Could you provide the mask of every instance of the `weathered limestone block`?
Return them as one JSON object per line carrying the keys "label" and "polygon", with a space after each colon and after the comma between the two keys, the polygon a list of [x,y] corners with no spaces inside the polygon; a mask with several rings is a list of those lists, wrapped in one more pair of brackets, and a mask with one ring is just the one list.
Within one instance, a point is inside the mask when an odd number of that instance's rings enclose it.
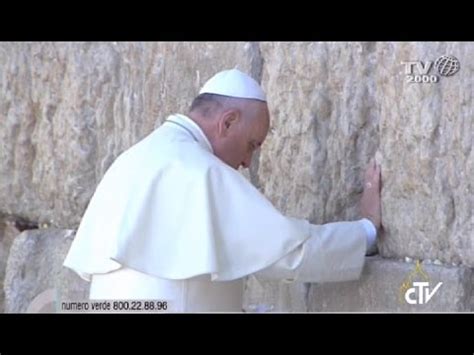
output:
{"label": "weathered limestone block", "polygon": [[258,278],[254,276],[249,276],[245,282],[244,300],[243,311],[250,313],[281,312],[307,312],[307,300],[310,284],[302,283],[290,283],[283,281],[271,281]]}
{"label": "weathered limestone block", "polygon": [[375,65],[375,44],[341,43],[261,43],[261,50],[265,61],[262,82],[268,96],[272,120],[270,133],[261,150],[258,174],[259,182],[266,195],[285,213],[299,217],[306,218],[315,223],[321,223],[357,217],[357,206],[362,189],[361,175],[369,157],[375,154],[379,145],[378,118],[375,104],[375,81],[373,77]]}
{"label": "weathered limestone block", "polygon": [[[384,170],[383,177],[384,186],[382,196],[386,235],[379,247],[382,254],[387,257],[407,256],[419,259],[437,259],[444,263],[459,264],[474,266],[474,191],[473,187],[474,165],[474,152],[472,148],[474,140],[474,85],[472,80],[474,72],[474,43],[404,43],[377,45],[377,68],[374,75],[377,89],[376,99],[379,117],[380,151]],[[406,83],[403,61],[420,60],[426,64],[445,54],[454,55],[460,62],[460,71],[451,77],[439,76],[439,82],[431,84]],[[437,68],[433,68],[429,74],[438,74]]]}
{"label": "weathered limestone block", "polygon": [[11,246],[13,243],[14,239],[20,232],[16,227],[14,221],[10,218],[6,217],[4,218],[0,216],[0,313],[4,312],[4,304],[5,300],[3,288],[8,257],[10,250]]}
{"label": "weathered limestone block", "polygon": [[[28,310],[33,311],[50,310],[60,311],[60,301],[88,300],[89,288],[89,283],[83,280],[72,271],[62,266],[65,257],[73,239],[73,230],[41,229],[25,231],[16,237],[10,251],[8,261],[4,287],[6,301],[5,308],[6,313],[22,313]],[[33,299],[37,305],[43,305],[46,307],[35,307],[32,303]],[[53,302],[43,302],[41,298],[48,300]]]}
{"label": "weathered limestone block", "polygon": [[260,79],[262,65],[258,45],[250,43],[4,43],[0,44],[0,167],[0,212],[14,215],[64,228],[76,228],[97,184],[114,159],[123,151],[148,134],[170,114],[177,112],[186,113],[191,101],[205,81],[217,71],[237,67]]}
{"label": "weathered limestone block", "polygon": [[[252,276],[247,279],[244,297],[244,311],[249,312],[470,312],[474,311],[474,274],[471,268],[437,265],[424,262],[417,265],[416,263],[385,259],[377,256],[368,258],[360,279],[356,281],[318,284],[290,283],[258,280]],[[428,282],[428,287],[423,287],[422,303],[420,303],[420,286],[413,285],[413,282]],[[410,300],[416,300],[417,304],[409,304],[405,298],[405,293],[414,287],[416,289],[408,295]],[[426,292],[434,294],[427,300]],[[443,283],[434,291],[439,282]]]}
{"label": "weathered limestone block", "polygon": [[[470,312],[474,311],[473,305],[474,295],[473,279],[474,274],[470,268],[437,265],[421,263],[419,273],[415,263],[385,259],[378,257],[371,257],[367,262],[360,280],[340,283],[312,284],[309,292],[308,303],[309,312]],[[408,299],[416,300],[417,304],[409,304],[405,299],[405,294],[408,289],[413,287],[413,282],[429,282],[429,288],[423,287],[423,295],[420,303],[420,286],[415,286],[415,292],[409,294]],[[430,294],[435,292],[429,300],[426,297],[426,291]],[[443,282],[437,291],[433,291],[439,282]]]}

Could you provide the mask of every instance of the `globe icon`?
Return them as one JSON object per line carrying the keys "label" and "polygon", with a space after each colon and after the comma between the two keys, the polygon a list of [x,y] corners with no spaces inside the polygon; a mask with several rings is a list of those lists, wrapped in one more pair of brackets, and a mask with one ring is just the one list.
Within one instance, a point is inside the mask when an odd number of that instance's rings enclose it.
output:
{"label": "globe icon", "polygon": [[460,64],[459,60],[455,57],[450,55],[441,55],[435,62],[435,66],[437,69],[440,75],[445,76],[451,76],[458,72],[460,68]]}

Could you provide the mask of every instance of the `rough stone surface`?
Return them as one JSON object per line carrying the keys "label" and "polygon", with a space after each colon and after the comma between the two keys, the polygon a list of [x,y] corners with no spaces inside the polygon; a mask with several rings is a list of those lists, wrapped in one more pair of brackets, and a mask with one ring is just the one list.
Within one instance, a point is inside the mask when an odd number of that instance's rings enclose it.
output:
{"label": "rough stone surface", "polygon": [[257,43],[171,43],[0,43],[0,202],[0,212],[18,216],[64,228],[76,228],[97,184],[116,156],[148,134],[171,113],[185,112],[202,84],[217,71],[235,67],[250,73],[260,80],[261,64]]}
{"label": "rough stone surface", "polygon": [[10,251],[5,278],[4,288],[6,301],[5,308],[5,313],[22,313],[27,311],[32,301],[39,295],[52,289],[58,306],[60,301],[88,300],[89,283],[83,280],[72,271],[62,266],[64,259],[73,239],[73,231],[69,230],[47,229],[37,230],[25,231],[16,237]]}
{"label": "rough stone surface", "polygon": [[[421,263],[421,269],[424,275],[417,271],[416,264],[373,257],[369,258],[360,280],[340,283],[312,284],[308,299],[310,312],[470,312],[474,311],[473,304],[474,294],[472,284],[473,271],[469,268],[441,266]],[[430,293],[440,281],[442,284],[427,303],[410,305],[404,299],[406,288],[403,283],[410,279],[410,275],[413,275],[411,281],[429,282]],[[410,295],[411,299],[419,299],[418,287],[417,293]],[[413,284],[409,282],[411,288]]]}
{"label": "rough stone surface", "polygon": [[[252,276],[247,279],[244,300],[244,311],[253,313],[266,312],[418,312],[474,312],[474,289],[473,285],[474,273],[471,268],[435,265],[422,262],[418,269],[416,263],[385,259],[377,256],[368,258],[360,279],[356,281],[319,284],[291,283],[259,280]],[[406,292],[416,281],[423,282],[429,282],[429,293],[433,290],[439,282],[443,283],[427,303],[412,305],[408,304],[404,297]],[[419,300],[418,288],[415,294],[410,295],[410,298]]]}
{"label": "rough stone surface", "polygon": [[15,226],[14,221],[10,218],[5,217],[5,218],[0,217],[0,313],[4,311],[4,306],[5,300],[3,288],[8,257],[10,250],[11,246],[13,243],[14,239],[20,232]]}
{"label": "rough stone surface", "polygon": [[[474,132],[473,74],[474,70],[474,43],[261,43],[261,51],[264,62],[262,82],[268,96],[272,118],[271,131],[264,145],[251,178],[281,210],[290,215],[306,218],[315,223],[323,223],[344,219],[358,218],[358,204],[362,188],[362,175],[369,158],[375,155],[382,166],[383,184],[382,197],[385,234],[378,245],[381,255],[388,257],[411,257],[421,259],[438,259],[442,262],[474,266],[474,195],[473,190],[474,154],[472,147]],[[408,83],[405,77],[403,61],[433,61],[445,53],[458,57],[462,69],[452,77],[441,77],[438,83],[422,84]],[[434,67],[430,74],[438,73]]]}
{"label": "rough stone surface", "polygon": [[293,283],[263,280],[253,276],[249,276],[245,283],[243,312],[254,313],[279,312],[307,312],[308,308],[308,304],[307,300],[310,284],[302,283]]}
{"label": "rough stone surface", "polygon": [[[474,179],[474,152],[472,148],[474,140],[474,84],[472,79],[474,74],[474,43],[426,43],[408,44],[383,44],[377,51],[377,68],[375,76],[378,94],[377,105],[380,109],[380,150],[384,169],[383,210],[387,234],[380,246],[381,254],[387,257],[406,256],[419,259],[437,259],[444,263],[453,263],[474,266]],[[458,58],[461,64],[460,72],[451,77],[441,77],[438,84],[408,84],[403,79],[403,67],[398,64],[405,60],[434,60],[442,54],[451,54]]]}

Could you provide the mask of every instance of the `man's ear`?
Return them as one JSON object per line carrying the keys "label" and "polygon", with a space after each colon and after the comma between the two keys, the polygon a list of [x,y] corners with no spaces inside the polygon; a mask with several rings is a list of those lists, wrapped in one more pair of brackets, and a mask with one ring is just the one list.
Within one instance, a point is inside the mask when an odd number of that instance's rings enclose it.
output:
{"label": "man's ear", "polygon": [[218,121],[218,134],[221,136],[227,136],[230,130],[234,128],[236,123],[239,122],[241,115],[240,110],[236,109],[230,109],[225,111],[224,111]]}

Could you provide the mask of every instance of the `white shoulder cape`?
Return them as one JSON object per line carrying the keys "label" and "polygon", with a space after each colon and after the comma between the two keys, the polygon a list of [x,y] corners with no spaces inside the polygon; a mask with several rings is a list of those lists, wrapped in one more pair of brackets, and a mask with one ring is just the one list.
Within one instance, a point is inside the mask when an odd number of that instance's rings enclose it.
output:
{"label": "white shoulder cape", "polygon": [[233,280],[258,271],[272,264],[296,248],[310,237],[310,225],[308,221],[290,218],[283,215],[249,182],[238,172],[213,155],[212,148],[204,134],[194,122],[182,115],[172,115],[161,127],[120,155],[105,174],[90,202],[82,220],[64,265],[74,270],[85,279],[90,280],[91,274],[106,273],[124,266],[161,278],[174,279],[184,279],[203,274],[210,274],[213,280]]}

